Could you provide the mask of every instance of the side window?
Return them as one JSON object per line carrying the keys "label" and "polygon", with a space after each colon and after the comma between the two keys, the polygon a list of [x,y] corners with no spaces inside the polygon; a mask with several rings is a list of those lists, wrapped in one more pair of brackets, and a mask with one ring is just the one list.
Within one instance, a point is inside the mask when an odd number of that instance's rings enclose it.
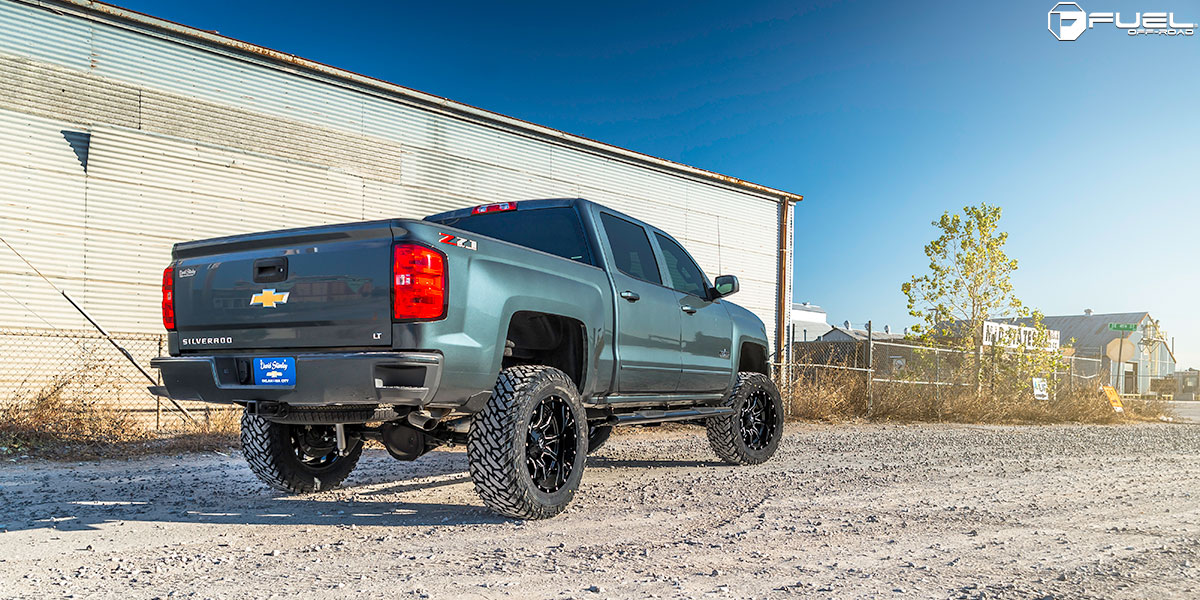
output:
{"label": "side window", "polygon": [[706,285],[704,275],[687,252],[672,239],[656,233],[657,242],[662,250],[668,273],[671,279],[670,287],[678,291],[686,293],[702,298],[706,298]]}
{"label": "side window", "polygon": [[629,221],[601,212],[601,219],[614,255],[615,267],[623,273],[638,279],[661,284],[658,265],[644,228]]}

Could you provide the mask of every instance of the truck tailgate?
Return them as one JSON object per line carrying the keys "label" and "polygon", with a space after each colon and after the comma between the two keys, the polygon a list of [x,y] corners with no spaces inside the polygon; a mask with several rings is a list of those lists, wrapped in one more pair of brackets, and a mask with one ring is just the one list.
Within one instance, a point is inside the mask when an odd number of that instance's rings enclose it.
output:
{"label": "truck tailgate", "polygon": [[181,352],[218,349],[323,348],[391,346],[391,256],[392,232],[388,221],[378,221],[250,234],[178,244],[174,252],[175,316]]}

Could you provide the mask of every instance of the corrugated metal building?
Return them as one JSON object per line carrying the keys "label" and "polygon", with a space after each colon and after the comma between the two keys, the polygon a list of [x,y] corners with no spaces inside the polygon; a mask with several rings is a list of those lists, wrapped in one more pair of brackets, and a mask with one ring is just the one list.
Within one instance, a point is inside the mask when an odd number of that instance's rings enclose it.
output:
{"label": "corrugated metal building", "polygon": [[[1075,356],[1102,359],[1109,383],[1122,393],[1142,395],[1155,393],[1156,381],[1173,378],[1175,371],[1175,359],[1167,339],[1167,335],[1147,311],[1099,314],[1089,311],[1081,315],[1045,316],[1042,323],[1049,329],[1059,330],[1062,344],[1070,344]],[[1132,353],[1112,357],[1105,355],[1109,344],[1118,339],[1128,340]],[[1135,326],[1133,331],[1118,331],[1110,328],[1109,323]],[[1121,361],[1119,368],[1117,358]]]}
{"label": "corrugated metal building", "polygon": [[793,303],[790,318],[791,328],[790,333],[792,343],[814,341],[834,328],[827,323],[827,312],[819,306],[806,302],[804,303]]}
{"label": "corrugated metal building", "polygon": [[[0,0],[0,213],[3,235],[57,284],[70,292],[112,332],[159,334],[159,277],[175,241],[269,229],[391,217],[415,217],[468,205],[525,198],[577,196],[603,203],[662,227],[681,240],[709,274],[733,273],[740,277],[743,289],[735,300],[761,316],[772,335],[784,329],[790,301],[790,208],[799,196],[600,143],[224,37],[103,4],[76,0]],[[81,328],[85,324],[61,298],[7,250],[0,253],[0,326],[7,328]]]}

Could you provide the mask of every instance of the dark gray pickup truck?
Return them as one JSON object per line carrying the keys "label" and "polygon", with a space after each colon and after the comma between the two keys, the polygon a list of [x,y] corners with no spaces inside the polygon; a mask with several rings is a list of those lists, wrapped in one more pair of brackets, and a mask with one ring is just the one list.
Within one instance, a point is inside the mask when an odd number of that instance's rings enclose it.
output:
{"label": "dark gray pickup truck", "polygon": [[770,380],[765,326],[754,314],[724,299],[738,290],[738,279],[725,275],[711,283],[682,246],[662,230],[581,198],[498,203],[448,212],[417,220],[397,219],[249,234],[177,244],[163,278],[163,321],[169,333],[169,356],[153,360],[164,382],[151,391],[175,399],[244,405],[241,442],[251,469],[270,486],[297,494],[337,486],[356,465],[365,439],[378,439],[396,459],[412,460],[442,444],[465,443],[474,483],[485,504],[500,513],[517,518],[546,518],[563,510],[578,488],[588,453],[603,444],[614,426],[703,420],[716,455],[732,464],[758,464],[774,454],[783,430],[780,394]]}

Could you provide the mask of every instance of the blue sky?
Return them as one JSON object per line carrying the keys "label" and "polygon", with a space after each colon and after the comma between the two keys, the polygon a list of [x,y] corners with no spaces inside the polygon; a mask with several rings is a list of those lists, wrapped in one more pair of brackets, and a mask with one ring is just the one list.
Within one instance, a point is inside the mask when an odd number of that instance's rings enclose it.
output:
{"label": "blue sky", "polygon": [[[936,235],[929,223],[944,211],[983,201],[1002,205],[1010,255],[1021,262],[1015,281],[1020,298],[1049,314],[1149,310],[1176,339],[1180,368],[1200,365],[1200,210],[1197,206],[1200,38],[1131,38],[1108,25],[1098,25],[1073,42],[1057,42],[1045,28],[1051,2],[571,3],[238,2],[222,0],[189,3],[117,0],[123,6],[617,145],[803,194],[796,216],[796,299],[823,305],[833,323],[873,321],[900,329],[909,323],[899,285],[926,266],[921,247]],[[1165,0],[1079,0],[1086,11],[1174,11],[1178,22],[1200,22],[1200,4]]]}

